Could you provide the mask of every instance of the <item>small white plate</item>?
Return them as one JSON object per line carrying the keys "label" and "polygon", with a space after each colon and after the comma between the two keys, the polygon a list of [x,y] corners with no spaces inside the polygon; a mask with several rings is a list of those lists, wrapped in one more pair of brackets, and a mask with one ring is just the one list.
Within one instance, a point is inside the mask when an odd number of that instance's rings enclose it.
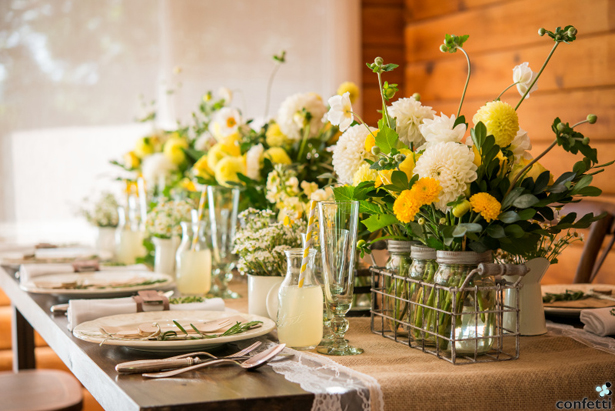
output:
{"label": "small white plate", "polygon": [[[74,298],[110,297],[115,296],[131,295],[139,291],[152,289],[159,290],[167,289],[173,286],[174,282],[172,277],[166,274],[147,271],[111,270],[77,273],[73,272],[35,276],[19,286],[24,290],[28,292],[40,294],[48,294]],[[74,282],[78,282],[82,284],[92,284],[99,285],[100,288],[85,289],[63,288],[56,288],[53,286]],[[152,284],[120,287],[114,287],[110,284],[117,283],[122,283],[133,279],[137,282],[154,281],[161,281]]]}
{"label": "small white plate", "polygon": [[[566,290],[575,291],[581,291],[586,293],[593,289],[596,290],[611,290],[611,294],[608,296],[615,297],[615,285],[603,284],[590,284],[583,283],[579,284],[566,284],[544,285],[541,286],[543,297],[548,293],[553,293],[557,294],[566,292]],[[546,313],[555,315],[577,317],[579,316],[582,309],[587,309],[593,307],[578,308],[550,307],[546,306],[544,308]],[[598,308],[603,306],[599,306]]]}
{"label": "small white plate", "polygon": [[246,321],[263,321],[261,327],[250,330],[240,334],[201,340],[152,341],[112,340],[106,340],[103,344],[127,347],[136,350],[152,352],[172,352],[191,351],[201,349],[213,349],[226,343],[255,338],[266,334],[275,328],[275,323],[270,319],[254,315],[232,312],[208,311],[158,311],[156,312],[145,312],[130,314],[124,314],[105,317],[79,324],[73,331],[75,337],[85,341],[99,344],[106,339],[100,332],[100,328],[126,329],[124,330],[134,329],[136,333],[139,326],[145,323],[162,323],[166,324],[170,321],[175,320],[181,323],[201,323],[229,317],[241,316]]}

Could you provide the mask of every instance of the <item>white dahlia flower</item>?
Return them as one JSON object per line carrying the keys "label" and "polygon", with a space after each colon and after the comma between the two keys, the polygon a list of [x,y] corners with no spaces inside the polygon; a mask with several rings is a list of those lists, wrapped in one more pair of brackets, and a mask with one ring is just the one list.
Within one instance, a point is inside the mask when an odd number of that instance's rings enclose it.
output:
{"label": "white dahlia flower", "polygon": [[250,148],[246,154],[246,172],[248,177],[254,180],[259,180],[261,167],[262,167],[264,148],[262,144],[258,144]]}
{"label": "white dahlia flower", "polygon": [[[343,184],[348,184],[352,185],[353,181],[353,176],[361,165],[364,159],[371,155],[365,149],[365,143],[366,137],[370,134],[365,126],[357,124],[351,127],[341,135],[336,145],[333,150],[333,163],[334,169],[339,177],[339,182]],[[376,129],[370,127],[370,129],[373,133]]]}
{"label": "white dahlia flower", "polygon": [[415,147],[421,146],[425,141],[419,129],[419,125],[421,125],[425,119],[434,119],[435,112],[431,107],[422,105],[420,101],[418,101],[413,98],[401,98],[392,104],[388,109],[389,115],[396,118],[396,130],[401,141],[409,147],[413,143]]}
{"label": "white dahlia flower", "polygon": [[426,149],[417,162],[413,172],[421,178],[430,177],[439,181],[442,190],[439,196],[439,201],[435,203],[436,207],[442,211],[446,211],[447,207],[446,204],[455,200],[466,191],[470,183],[474,181],[477,177],[476,171],[477,167],[474,163],[474,154],[471,148],[463,144],[452,142],[442,142],[434,145]]}
{"label": "white dahlia flower", "polygon": [[[315,137],[322,126],[322,120],[327,111],[327,109],[320,96],[315,93],[299,93],[288,97],[281,105],[277,115],[277,121],[283,134],[284,134],[292,140],[297,141],[302,138],[301,130],[309,124],[310,128],[310,137]],[[306,117],[306,113],[310,113],[311,117],[308,123]]]}
{"label": "white dahlia flower", "polygon": [[441,113],[441,116],[436,116],[432,119],[425,119],[421,125],[419,125],[419,129],[426,142],[419,149],[420,151],[440,142],[453,142],[460,143],[464,136],[466,131],[466,124],[459,124],[453,128],[456,119],[455,115],[451,115],[450,118]]}

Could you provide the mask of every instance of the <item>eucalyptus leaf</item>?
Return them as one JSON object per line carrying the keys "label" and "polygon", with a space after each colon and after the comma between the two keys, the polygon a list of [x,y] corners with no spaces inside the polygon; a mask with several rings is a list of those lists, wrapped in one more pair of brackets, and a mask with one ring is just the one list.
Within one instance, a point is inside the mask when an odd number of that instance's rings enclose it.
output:
{"label": "eucalyptus leaf", "polygon": [[522,187],[514,187],[510,192],[503,201],[502,204],[502,208],[507,208],[512,205],[515,200],[519,197],[524,190]]}
{"label": "eucalyptus leaf", "polygon": [[507,224],[510,224],[518,221],[521,219],[519,215],[514,211],[510,210],[500,214],[497,219]]}
{"label": "eucalyptus leaf", "polygon": [[490,225],[485,230],[487,234],[493,238],[497,239],[502,238],[506,236],[506,234],[503,227],[498,225]]}
{"label": "eucalyptus leaf", "polygon": [[530,207],[534,205],[539,202],[539,199],[535,196],[531,194],[525,194],[518,197],[518,198],[513,201],[512,205],[518,208],[522,208],[522,209]]}

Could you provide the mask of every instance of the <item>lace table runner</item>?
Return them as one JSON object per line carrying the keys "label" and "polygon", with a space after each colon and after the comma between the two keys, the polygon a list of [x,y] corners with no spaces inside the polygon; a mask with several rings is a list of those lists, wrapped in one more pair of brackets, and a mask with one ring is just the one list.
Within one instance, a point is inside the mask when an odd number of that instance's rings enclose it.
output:
{"label": "lace table runner", "polygon": [[[383,411],[384,402],[381,388],[376,379],[372,377],[339,364],[327,357],[309,352],[302,352],[287,348],[282,352],[294,355],[291,359],[269,363],[276,373],[283,375],[289,381],[297,383],[306,391],[316,395],[312,405],[312,411],[340,411],[351,410],[374,411]],[[266,339],[260,339],[263,343],[259,350],[261,351],[271,347],[274,343]]]}

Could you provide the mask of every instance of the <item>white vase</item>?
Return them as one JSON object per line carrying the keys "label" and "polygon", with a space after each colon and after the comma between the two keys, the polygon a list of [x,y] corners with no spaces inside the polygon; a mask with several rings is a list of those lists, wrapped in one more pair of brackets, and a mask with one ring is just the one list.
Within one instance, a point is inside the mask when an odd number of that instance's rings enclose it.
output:
{"label": "white vase", "polygon": [[179,237],[173,237],[170,239],[165,239],[156,237],[152,237],[152,241],[155,247],[155,254],[154,271],[161,273],[168,274],[174,277],[175,273],[176,253],[180,243]]}
{"label": "white vase", "polygon": [[[550,265],[549,261],[542,257],[533,259],[525,263],[529,271],[520,281],[521,287],[519,291],[519,331],[521,335],[528,336],[541,335],[547,332],[545,316],[540,282]],[[513,313],[504,313],[504,327],[512,331],[516,331],[516,315]],[[505,294],[506,305],[513,306],[516,298],[516,290],[507,290]],[[506,280],[514,283],[520,278],[517,276],[505,276]]]}
{"label": "white vase", "polygon": [[268,293],[273,287],[282,283],[284,277],[280,276],[261,276],[248,274],[248,313],[261,316],[268,318],[268,315],[266,302]]}
{"label": "white vase", "polygon": [[100,253],[104,255],[103,260],[112,259],[115,251],[115,227],[96,227],[97,229],[95,247]]}

